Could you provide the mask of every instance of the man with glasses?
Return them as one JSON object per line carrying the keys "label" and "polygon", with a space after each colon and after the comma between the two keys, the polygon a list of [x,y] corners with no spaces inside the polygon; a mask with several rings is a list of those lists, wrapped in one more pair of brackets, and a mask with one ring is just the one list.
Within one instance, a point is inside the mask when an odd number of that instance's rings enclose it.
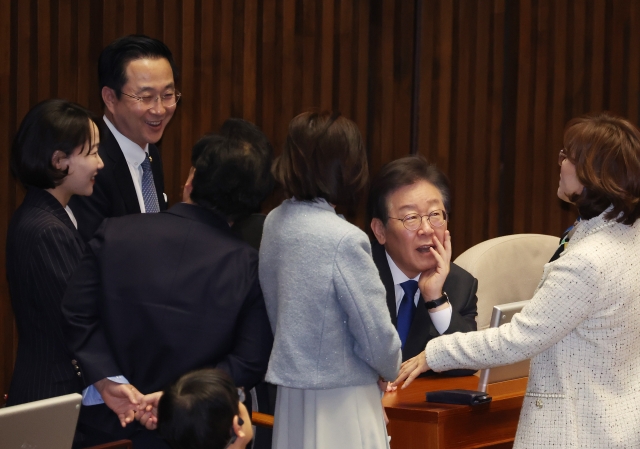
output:
{"label": "man with glasses", "polygon": [[[445,175],[419,155],[396,160],[384,166],[372,183],[368,204],[371,227],[377,241],[372,244],[373,258],[387,292],[387,303],[392,321],[398,332],[402,343],[402,361],[407,360],[424,350],[428,341],[443,334],[474,331],[478,328],[475,321],[477,313],[477,280],[465,270],[451,262],[451,240],[447,226],[450,203],[449,183]],[[467,370],[450,371],[449,375],[467,375],[473,373]]]}
{"label": "man with glasses", "polygon": [[176,89],[175,82],[176,69],[172,54],[166,45],[158,40],[143,35],[130,35],[115,40],[102,51],[99,61],[99,79],[102,97],[105,106],[103,120],[101,144],[98,152],[106,165],[95,181],[94,192],[90,197],[76,197],[69,203],[78,223],[78,230],[85,241],[89,240],[104,218],[144,212],[158,212],[167,208],[161,157],[156,145],[175,111],[181,95]]}

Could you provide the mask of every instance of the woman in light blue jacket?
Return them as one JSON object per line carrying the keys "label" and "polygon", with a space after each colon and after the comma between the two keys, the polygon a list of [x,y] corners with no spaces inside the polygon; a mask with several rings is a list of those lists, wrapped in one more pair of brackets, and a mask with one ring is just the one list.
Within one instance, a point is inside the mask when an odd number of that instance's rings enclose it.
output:
{"label": "woman in light blue jacket", "polygon": [[259,274],[269,317],[275,338],[266,379],[278,386],[273,440],[275,449],[350,448],[387,448],[388,444],[377,380],[394,379],[401,361],[400,342],[386,307],[385,290],[372,260],[369,241],[365,233],[335,213],[334,206],[354,204],[367,182],[368,169],[365,150],[356,124],[338,114],[306,112],[291,121],[282,156],[274,163],[274,176],[283,186],[289,198],[269,214],[265,222],[260,254]]}

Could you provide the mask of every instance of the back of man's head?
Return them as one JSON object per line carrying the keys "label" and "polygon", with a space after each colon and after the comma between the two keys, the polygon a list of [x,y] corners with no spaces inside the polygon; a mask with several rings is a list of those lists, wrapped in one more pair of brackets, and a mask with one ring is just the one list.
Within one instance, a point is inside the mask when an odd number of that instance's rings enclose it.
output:
{"label": "back of man's head", "polygon": [[255,125],[240,119],[228,119],[221,130],[222,135],[206,135],[195,144],[192,151],[192,164],[195,170],[190,198],[196,204],[219,212],[230,221],[234,221],[259,209],[260,204],[273,188],[273,178],[270,170],[273,150],[266,137]]}
{"label": "back of man's head", "polygon": [[158,406],[158,431],[173,449],[222,449],[229,443],[232,437],[232,428],[234,416],[239,415],[239,398],[237,390],[229,376],[224,372],[218,369],[203,369],[183,375],[178,381],[165,390]]}
{"label": "back of man's head", "polygon": [[174,80],[177,76],[177,69],[171,52],[167,46],[162,42],[156,39],[143,35],[129,35],[117,39],[104,48],[99,57],[98,71],[100,88],[109,87],[115,91],[117,98],[120,98],[122,87],[127,83],[126,73],[126,69],[129,62],[138,59],[158,59],[165,58],[169,63],[172,69]]}

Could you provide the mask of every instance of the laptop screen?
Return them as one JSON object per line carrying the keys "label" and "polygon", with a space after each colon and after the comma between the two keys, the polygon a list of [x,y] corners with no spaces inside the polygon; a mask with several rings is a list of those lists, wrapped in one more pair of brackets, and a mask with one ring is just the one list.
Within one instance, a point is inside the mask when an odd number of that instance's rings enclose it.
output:
{"label": "laptop screen", "polygon": [[[477,391],[487,392],[487,388],[488,384],[505,381],[528,376],[530,360],[529,359],[509,365],[506,365],[489,369],[484,369],[479,372],[480,377]],[[496,328],[511,321],[512,317],[523,309],[522,308],[531,300],[527,300],[494,306],[491,319],[490,327]]]}
{"label": "laptop screen", "polygon": [[5,449],[70,449],[72,445],[82,399],[81,394],[70,394],[68,395],[7,407],[0,409],[0,448]]}

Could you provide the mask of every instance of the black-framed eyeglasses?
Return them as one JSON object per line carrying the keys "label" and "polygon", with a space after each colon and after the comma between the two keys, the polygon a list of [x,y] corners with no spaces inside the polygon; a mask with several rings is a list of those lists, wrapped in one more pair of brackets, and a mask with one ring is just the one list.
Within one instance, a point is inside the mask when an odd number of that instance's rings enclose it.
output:
{"label": "black-framed eyeglasses", "polygon": [[565,148],[562,148],[559,153],[558,159],[558,163],[561,167],[562,166],[562,162],[566,159],[570,161],[569,156]]}
{"label": "black-framed eyeglasses", "polygon": [[[232,445],[237,440],[237,436],[233,428],[233,423],[230,429],[230,437],[227,443],[223,449],[226,449]],[[244,390],[244,387],[237,388],[239,402],[245,403],[246,397]],[[238,416],[238,426],[244,426],[244,420]]]}
{"label": "black-framed eyeglasses", "polygon": [[177,91],[170,93],[166,93],[161,95],[141,96],[126,93],[121,91],[121,95],[122,94],[135,100],[140,104],[149,109],[153,107],[159,99],[163,106],[163,107],[168,108],[175,106],[179,101],[181,97],[181,93]]}
{"label": "black-framed eyeglasses", "polygon": [[415,213],[408,214],[403,218],[399,218],[389,217],[389,218],[401,221],[406,229],[410,231],[418,230],[421,225],[423,217],[426,217],[428,222],[432,228],[438,228],[444,225],[447,221],[447,212],[443,210],[434,210],[428,214],[422,215]]}

